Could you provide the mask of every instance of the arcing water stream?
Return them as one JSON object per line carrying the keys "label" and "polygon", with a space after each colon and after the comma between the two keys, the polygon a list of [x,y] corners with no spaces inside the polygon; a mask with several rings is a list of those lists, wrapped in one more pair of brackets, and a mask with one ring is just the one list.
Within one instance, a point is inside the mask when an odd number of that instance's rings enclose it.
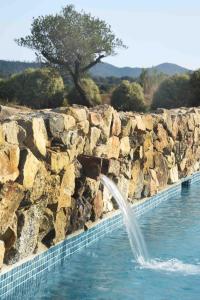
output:
{"label": "arcing water stream", "polygon": [[140,266],[142,268],[167,271],[168,272],[179,272],[185,275],[193,275],[200,274],[200,265],[186,264],[176,259],[171,259],[166,261],[162,261],[158,259],[151,259],[149,258],[145,242],[138,223],[135,215],[133,210],[128,202],[124,198],[115,183],[106,176],[101,174],[100,179],[103,184],[109,191],[112,195],[116,201],[122,213],[125,226],[128,234],[129,240],[134,257],[137,262]]}

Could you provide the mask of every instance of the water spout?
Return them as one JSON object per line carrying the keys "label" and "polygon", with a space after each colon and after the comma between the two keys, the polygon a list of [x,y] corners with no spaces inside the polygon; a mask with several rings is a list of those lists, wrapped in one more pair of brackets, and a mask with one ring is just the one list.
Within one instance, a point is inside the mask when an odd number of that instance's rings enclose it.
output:
{"label": "water spout", "polygon": [[138,263],[143,264],[149,260],[147,251],[144,239],[139,226],[137,222],[136,217],[133,210],[128,202],[124,198],[118,188],[115,184],[114,182],[104,175],[101,175],[100,178],[101,181],[104,185],[110,192],[116,201],[122,213],[124,222],[128,235],[132,251],[135,258]]}

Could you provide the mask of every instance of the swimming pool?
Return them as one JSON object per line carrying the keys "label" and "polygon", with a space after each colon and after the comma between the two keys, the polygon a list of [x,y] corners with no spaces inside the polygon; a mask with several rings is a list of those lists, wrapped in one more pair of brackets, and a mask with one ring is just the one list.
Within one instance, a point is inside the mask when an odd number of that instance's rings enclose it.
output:
{"label": "swimming pool", "polygon": [[[157,263],[155,269],[144,267],[140,267],[134,260],[126,233],[124,228],[119,228],[85,249],[84,249],[73,256],[67,261],[48,272],[21,294],[20,299],[45,299],[74,300],[79,299],[84,300],[135,299],[154,300],[179,299],[183,300],[196,299],[200,298],[200,229],[200,185],[196,183],[191,186],[183,189],[181,195],[174,196],[172,199],[162,203],[155,209],[148,212],[140,217],[139,221],[148,249],[150,257],[155,260],[159,260],[163,263]],[[13,299],[17,299],[16,293]]]}

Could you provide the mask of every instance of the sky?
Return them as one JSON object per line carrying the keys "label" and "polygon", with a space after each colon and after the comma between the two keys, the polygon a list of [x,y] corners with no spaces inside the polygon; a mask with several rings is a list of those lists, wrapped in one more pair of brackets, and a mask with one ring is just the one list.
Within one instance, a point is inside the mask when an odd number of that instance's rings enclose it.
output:
{"label": "sky", "polygon": [[151,67],[166,62],[174,63],[192,69],[200,68],[200,40],[199,36],[200,22],[200,0],[169,0],[165,1],[159,0],[75,0],[68,1],[64,0],[0,0],[0,59],[10,60],[35,61],[35,56],[34,51],[20,47],[14,42],[15,38],[21,37],[30,33],[32,18],[40,15],[53,14],[59,12],[63,6],[70,4],[74,4],[77,10],[83,10],[106,21],[112,28],[117,37],[121,38],[128,48],[119,50],[117,55],[112,57],[107,57],[104,61],[120,67],[126,66],[135,67]]}

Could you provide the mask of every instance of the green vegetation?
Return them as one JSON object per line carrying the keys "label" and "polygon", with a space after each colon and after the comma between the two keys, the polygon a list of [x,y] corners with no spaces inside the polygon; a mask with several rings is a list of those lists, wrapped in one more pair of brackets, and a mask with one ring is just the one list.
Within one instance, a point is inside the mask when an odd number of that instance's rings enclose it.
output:
{"label": "green vegetation", "polygon": [[83,12],[80,13],[75,10],[73,5],[68,5],[62,9],[61,14],[41,16],[34,19],[31,28],[31,34],[23,38],[16,40],[19,45],[33,49],[41,60],[49,64],[54,67],[58,68],[70,76],[78,93],[82,99],[82,103],[89,106],[93,106],[93,104],[87,96],[81,84],[81,80],[89,70],[107,56],[115,54],[115,49],[119,47],[125,47],[120,39],[116,38],[110,27],[106,22],[92,16]]}
{"label": "green vegetation", "polygon": [[127,111],[136,111],[140,112],[145,110],[144,95],[142,87],[137,83],[133,82],[133,84],[126,80],[124,80],[116,88],[113,92],[111,99],[111,105],[118,110]]}
{"label": "green vegetation", "polygon": [[28,69],[21,73],[12,76],[8,79],[2,80],[0,82],[0,98],[4,101],[10,102],[14,102],[20,105],[24,105],[35,109],[41,108],[56,107],[62,105],[63,101],[64,93],[64,84],[62,79],[58,73],[54,70],[47,68],[41,69]]}
{"label": "green vegetation", "polygon": [[152,109],[155,109],[159,107],[171,109],[169,108],[172,108],[184,106],[190,106],[191,102],[191,91],[190,80],[190,76],[185,74],[186,75],[175,75],[164,80],[160,85],[158,89],[155,93],[153,97],[152,105]]}
{"label": "green vegetation", "polygon": [[192,95],[191,102],[191,106],[199,106],[200,104],[200,69],[192,73],[190,79],[190,83]]}
{"label": "green vegetation", "polygon": [[[92,79],[88,78],[83,78],[85,79],[81,79],[81,87],[84,91],[84,92],[92,105],[94,106],[95,105],[101,104],[101,98],[99,89],[95,82]],[[84,105],[83,99],[82,98],[75,88],[73,88],[68,95],[68,99],[70,104],[75,104]]]}

